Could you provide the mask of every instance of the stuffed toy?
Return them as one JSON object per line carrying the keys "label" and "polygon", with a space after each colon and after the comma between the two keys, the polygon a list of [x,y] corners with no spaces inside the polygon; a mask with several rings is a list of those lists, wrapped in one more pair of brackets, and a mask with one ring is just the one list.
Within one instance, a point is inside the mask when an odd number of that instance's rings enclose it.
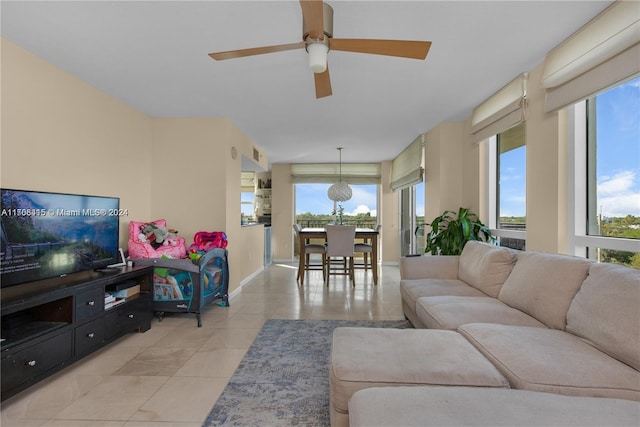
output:
{"label": "stuffed toy", "polygon": [[[153,223],[146,223],[141,228],[141,235],[144,235],[146,242],[157,245],[158,247],[164,243],[165,239],[171,239],[175,239],[176,235],[168,231],[168,230]],[[174,244],[176,243],[174,240]],[[140,240],[140,234],[139,237]]]}
{"label": "stuffed toy", "polygon": [[173,238],[165,238],[163,242],[163,245],[166,246],[176,246],[178,243],[177,239]]}

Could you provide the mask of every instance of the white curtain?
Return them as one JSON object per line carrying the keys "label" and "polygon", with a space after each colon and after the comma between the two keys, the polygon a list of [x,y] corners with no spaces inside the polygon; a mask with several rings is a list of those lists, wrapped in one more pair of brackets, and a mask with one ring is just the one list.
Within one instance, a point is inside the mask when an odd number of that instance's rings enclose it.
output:
{"label": "white curtain", "polygon": [[[340,163],[310,163],[308,164],[291,164],[291,179],[293,183],[333,183],[338,182],[340,175]],[[341,172],[342,180],[350,184],[379,184],[381,179],[381,168],[379,163],[342,163],[341,168]]]}
{"label": "white curtain", "polygon": [[409,186],[422,182],[424,171],[424,136],[422,133],[394,159],[392,163],[391,176],[391,188],[393,192]]}
{"label": "white curtain", "polygon": [[524,121],[526,117],[526,100],[528,73],[522,73],[517,77],[492,95],[475,108],[472,114],[471,131],[473,135],[473,140],[477,143],[512,127]]}
{"label": "white curtain", "polygon": [[617,1],[564,41],[549,53],[545,58],[542,85],[546,89],[545,100],[545,111],[549,112],[557,110],[580,101],[633,77],[640,72],[640,1]]}

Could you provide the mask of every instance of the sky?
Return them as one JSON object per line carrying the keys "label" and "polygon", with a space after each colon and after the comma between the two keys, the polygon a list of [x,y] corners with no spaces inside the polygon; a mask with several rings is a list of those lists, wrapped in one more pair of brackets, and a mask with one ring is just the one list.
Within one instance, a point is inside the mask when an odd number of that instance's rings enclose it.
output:
{"label": "sky", "polygon": [[[597,96],[597,145],[598,149],[597,176],[597,193],[599,210],[607,217],[623,217],[627,215],[640,216],[640,77]],[[525,216],[525,162],[526,150],[516,149],[502,155],[501,164],[501,216]],[[296,189],[296,213],[330,214],[333,209],[333,202],[327,198],[327,190],[331,184],[297,184]],[[354,215],[358,213],[371,212],[372,217],[376,215],[376,185],[351,185],[353,193],[352,199],[342,204],[345,214]],[[417,190],[417,216],[424,216],[424,186]]]}
{"label": "sky", "polygon": [[525,194],[526,184],[526,146],[521,146],[501,154],[500,160],[500,198],[499,217],[524,217],[526,214],[526,198]]}
{"label": "sky", "polygon": [[597,128],[597,182],[598,210],[606,217],[623,217],[627,215],[640,216],[640,77],[597,96],[596,106]]}
{"label": "sky", "polygon": [[[309,212],[313,214],[331,214],[334,208],[334,202],[329,199],[327,195],[327,191],[331,184],[296,184],[296,214],[301,214]],[[362,214],[368,212],[373,216],[377,216],[376,206],[377,204],[377,190],[376,185],[350,185],[352,192],[352,198],[348,201],[340,203],[344,209],[344,215],[351,215]]]}

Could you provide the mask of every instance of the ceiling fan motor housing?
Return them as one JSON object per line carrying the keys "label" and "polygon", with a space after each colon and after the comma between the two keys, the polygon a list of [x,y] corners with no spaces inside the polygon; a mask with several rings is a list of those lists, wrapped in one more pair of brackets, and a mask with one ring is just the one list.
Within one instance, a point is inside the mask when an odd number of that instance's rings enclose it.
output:
{"label": "ceiling fan motor housing", "polygon": [[[334,12],[332,8],[327,4],[323,2],[323,31],[325,35],[325,39],[333,37],[333,16]],[[307,40],[309,36],[310,30],[308,27],[308,23],[303,19],[303,40],[308,43],[313,41],[311,40]]]}

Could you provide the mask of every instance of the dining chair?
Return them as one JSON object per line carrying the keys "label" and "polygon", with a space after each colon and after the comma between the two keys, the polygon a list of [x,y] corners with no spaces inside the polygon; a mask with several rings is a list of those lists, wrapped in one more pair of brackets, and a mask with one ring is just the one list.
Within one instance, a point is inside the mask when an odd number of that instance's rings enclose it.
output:
{"label": "dining chair", "polygon": [[[354,263],[354,269],[365,269],[363,270],[373,269],[373,263],[378,261],[376,260],[374,261],[372,256],[373,248],[372,244],[370,240],[367,241],[355,243],[354,250],[355,253],[363,253],[363,263]],[[378,224],[375,229],[378,234],[381,229],[381,224]]]}
{"label": "dining chair", "polygon": [[[304,272],[312,270],[322,270],[323,274],[323,281],[326,277],[325,270],[326,252],[326,248],[324,244],[315,244],[309,243],[300,239],[300,230],[303,228],[298,224],[294,224],[293,228],[302,246],[303,244],[305,253],[304,260],[301,256],[299,261],[303,268],[298,270],[297,280],[300,284],[304,284],[304,277],[301,277],[301,271]],[[311,262],[311,254],[322,254],[322,261],[320,264]]]}
{"label": "dining chair", "polygon": [[[355,244],[355,226],[335,225],[329,224],[325,226],[327,237],[327,244],[325,265],[326,273],[326,283],[328,287],[330,275],[348,275],[355,287],[354,276],[353,261]],[[344,262],[339,266],[333,265],[331,261],[336,258],[342,258]]]}

